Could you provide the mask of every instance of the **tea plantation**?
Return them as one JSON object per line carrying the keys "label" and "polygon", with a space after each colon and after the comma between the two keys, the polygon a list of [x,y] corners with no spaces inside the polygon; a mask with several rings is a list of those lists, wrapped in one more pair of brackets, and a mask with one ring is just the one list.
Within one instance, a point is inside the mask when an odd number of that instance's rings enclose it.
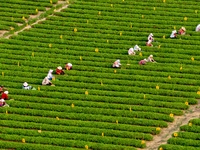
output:
{"label": "tea plantation", "polygon": [[[173,116],[182,116],[191,105],[196,105],[200,96],[200,68],[200,32],[195,31],[196,26],[200,23],[200,6],[198,0],[70,0],[66,1],[54,0],[0,0],[0,31],[1,35],[0,40],[0,84],[4,85],[9,91],[9,100],[6,101],[10,107],[0,108],[0,148],[4,149],[43,150],[65,150],[87,149],[98,150],[135,150],[139,148],[148,148],[145,142],[154,140],[154,135],[159,134],[162,129],[168,127],[168,123],[175,121]],[[169,139],[167,144],[159,146],[158,150],[185,150],[189,147],[200,149],[199,132],[199,119],[191,120],[192,126],[187,125],[180,127],[184,132],[177,133],[178,136]],[[42,82],[51,68],[56,79],[52,81],[55,86],[42,86]],[[55,69],[59,66],[63,67],[69,62],[73,64],[73,70],[65,70],[65,75],[55,75]],[[174,29],[179,30],[183,25],[186,29],[186,35],[178,35],[176,39],[170,39],[169,36]],[[140,66],[138,62],[152,54],[156,62]],[[128,49],[137,45],[141,46],[142,51],[133,56],[128,55]],[[146,47],[147,37],[152,32],[154,37],[153,47]],[[117,59],[121,60],[122,68],[112,68],[112,64]],[[26,82],[37,90],[24,90],[21,85]],[[176,149],[174,143],[182,146]]]}

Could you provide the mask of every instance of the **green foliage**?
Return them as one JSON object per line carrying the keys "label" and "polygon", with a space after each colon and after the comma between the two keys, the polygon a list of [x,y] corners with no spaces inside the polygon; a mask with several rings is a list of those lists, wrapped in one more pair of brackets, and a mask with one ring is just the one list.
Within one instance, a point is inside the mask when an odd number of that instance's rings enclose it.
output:
{"label": "green foliage", "polygon": [[[162,129],[167,127],[169,122],[175,121],[172,115],[183,115],[183,110],[189,109],[189,105],[197,104],[199,85],[200,46],[199,35],[194,29],[198,23],[199,13],[195,13],[199,4],[195,1],[179,1],[167,0],[165,4],[159,0],[155,1],[151,0],[140,1],[122,0],[109,1],[105,0],[70,0],[68,8],[58,12],[53,11],[62,8],[63,4],[57,4],[58,0],[33,0],[20,1],[10,0],[1,3],[0,29],[10,30],[7,35],[20,30],[28,24],[31,28],[12,36],[8,39],[0,38],[0,65],[2,74],[0,78],[1,83],[9,89],[9,98],[14,100],[6,101],[11,107],[0,109],[1,125],[0,138],[5,141],[9,141],[4,143],[0,141],[0,148],[31,149],[93,149],[97,150],[122,149],[133,150],[146,147],[145,141],[153,141],[153,135],[159,134]],[[199,120],[191,120],[192,126],[186,125],[181,127],[181,131],[188,132],[178,132],[179,136],[169,139],[167,145],[162,145],[163,149],[181,150],[199,147]],[[70,61],[73,65],[73,69],[69,71],[65,70],[65,76],[54,75],[57,79],[51,82],[57,86],[41,86],[42,81],[50,69],[55,70],[59,66],[63,66]],[[187,30],[187,35],[183,36],[178,35],[177,39],[173,40],[169,38],[171,31],[179,28],[184,25]],[[135,56],[127,56],[127,50],[137,44],[142,48],[141,57],[138,51]],[[152,53],[157,63],[149,63],[139,67],[138,62],[142,59],[146,58]],[[152,47],[145,47],[148,34],[153,32],[155,39]],[[121,69],[114,69],[110,66],[116,59],[120,59],[122,64]],[[37,90],[22,90],[22,85],[26,81]],[[29,15],[37,15],[36,9],[43,14],[32,20]],[[38,20],[46,17],[46,20],[33,25]],[[24,137],[26,143],[21,143]],[[171,144],[181,144],[175,146]]]}

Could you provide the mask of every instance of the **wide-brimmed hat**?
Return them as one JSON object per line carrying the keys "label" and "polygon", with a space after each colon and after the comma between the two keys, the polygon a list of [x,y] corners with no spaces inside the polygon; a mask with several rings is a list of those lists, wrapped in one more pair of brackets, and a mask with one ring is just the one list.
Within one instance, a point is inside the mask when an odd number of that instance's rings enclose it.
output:
{"label": "wide-brimmed hat", "polygon": [[182,30],[185,31],[186,31],[185,27],[181,27]]}
{"label": "wide-brimmed hat", "polygon": [[151,34],[150,32],[150,36],[153,36],[152,32]]}
{"label": "wide-brimmed hat", "polygon": [[24,81],[23,86],[28,86],[28,84],[29,83],[25,82]]}
{"label": "wide-brimmed hat", "polygon": [[148,56],[151,57],[153,57],[153,55]]}
{"label": "wide-brimmed hat", "polygon": [[129,50],[133,51],[135,49],[131,48]]}
{"label": "wide-brimmed hat", "polygon": [[62,67],[60,66],[58,66],[57,69],[62,70]]}
{"label": "wide-brimmed hat", "polygon": [[72,67],[72,64],[71,63],[67,63],[68,66]]}
{"label": "wide-brimmed hat", "polygon": [[8,94],[8,91],[3,92],[6,94]]}
{"label": "wide-brimmed hat", "polygon": [[4,99],[0,99],[0,102],[5,102],[5,100]]}
{"label": "wide-brimmed hat", "polygon": [[119,63],[120,63],[120,62],[119,58],[118,60],[115,61]]}

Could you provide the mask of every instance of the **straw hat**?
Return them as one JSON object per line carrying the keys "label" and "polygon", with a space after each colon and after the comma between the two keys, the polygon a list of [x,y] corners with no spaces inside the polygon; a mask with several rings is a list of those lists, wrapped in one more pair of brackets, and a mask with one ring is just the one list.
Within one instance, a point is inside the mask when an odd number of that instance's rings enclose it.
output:
{"label": "straw hat", "polygon": [[148,56],[151,57],[153,57],[153,55]]}
{"label": "straw hat", "polygon": [[185,27],[180,28],[184,31],[186,31]]}
{"label": "straw hat", "polygon": [[8,91],[3,92],[6,94],[8,94]]}
{"label": "straw hat", "polygon": [[62,67],[60,66],[58,67],[57,68],[57,69],[62,70]]}
{"label": "straw hat", "polygon": [[23,86],[28,86],[28,84],[29,83],[25,82],[24,81]]}
{"label": "straw hat", "polygon": [[150,36],[153,36],[152,32],[151,34],[150,32]]}

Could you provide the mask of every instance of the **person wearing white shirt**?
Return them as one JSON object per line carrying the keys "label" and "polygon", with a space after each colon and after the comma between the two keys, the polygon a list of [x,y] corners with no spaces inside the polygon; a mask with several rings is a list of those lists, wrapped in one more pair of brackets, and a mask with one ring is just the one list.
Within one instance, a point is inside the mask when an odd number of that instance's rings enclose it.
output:
{"label": "person wearing white shirt", "polygon": [[67,70],[71,70],[72,68],[72,64],[71,63],[67,63],[65,66],[66,71]]}
{"label": "person wearing white shirt", "polygon": [[53,80],[51,79],[55,76],[52,75],[53,71],[54,70],[50,69],[47,75],[47,77],[49,80]]}
{"label": "person wearing white shirt", "polygon": [[114,68],[118,68],[122,65],[121,64],[119,59],[114,62],[112,67]]}
{"label": "person wearing white shirt", "polygon": [[24,82],[22,88],[26,90],[30,90],[32,87],[33,86],[29,86],[27,82]]}
{"label": "person wearing white shirt", "polygon": [[52,82],[47,78],[49,77],[45,77],[42,82],[42,85],[52,85]]}
{"label": "person wearing white shirt", "polygon": [[150,39],[153,43],[154,40],[153,35],[151,32],[148,37],[148,42]]}
{"label": "person wearing white shirt", "polygon": [[128,55],[135,55],[136,53],[136,51],[141,51],[141,48],[137,45],[135,45],[134,48],[130,48],[128,51]]}
{"label": "person wearing white shirt", "polygon": [[175,30],[173,30],[170,36],[170,38],[176,38],[177,36],[177,31]]}
{"label": "person wearing white shirt", "polygon": [[154,58],[153,60],[153,55],[150,55],[147,60],[147,62],[155,62]]}
{"label": "person wearing white shirt", "polygon": [[133,48],[130,48],[128,51],[128,55],[135,55],[136,53]]}

